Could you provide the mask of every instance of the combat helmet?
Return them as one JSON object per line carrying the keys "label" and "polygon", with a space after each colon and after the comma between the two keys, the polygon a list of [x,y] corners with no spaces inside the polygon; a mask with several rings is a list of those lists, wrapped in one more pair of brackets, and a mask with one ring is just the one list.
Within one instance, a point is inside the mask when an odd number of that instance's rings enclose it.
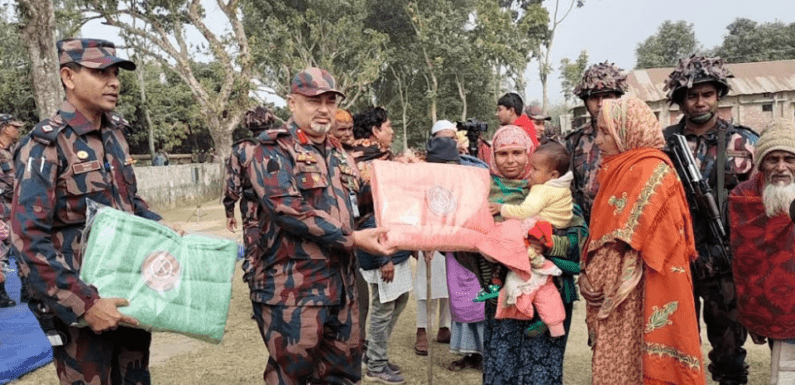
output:
{"label": "combat helmet", "polygon": [[590,67],[584,72],[582,80],[575,88],[573,93],[579,97],[584,101],[589,97],[596,94],[610,92],[614,92],[622,95],[627,91],[628,87],[626,80],[628,76],[622,72],[624,71],[613,63],[609,63],[606,61],[603,63],[595,64]]}
{"label": "combat helmet", "polygon": [[257,107],[246,112],[243,118],[243,126],[253,132],[255,135],[262,131],[272,128],[276,121],[275,117],[271,111],[262,106],[257,106]]}
{"label": "combat helmet", "polygon": [[679,60],[679,64],[669,76],[664,85],[663,91],[668,91],[667,96],[670,104],[679,103],[683,100],[685,91],[691,88],[696,84],[710,82],[714,84],[718,91],[718,96],[722,98],[728,93],[731,87],[728,82],[728,78],[734,77],[728,69],[724,68],[724,59],[717,57],[708,57],[693,55],[688,58],[683,58]]}

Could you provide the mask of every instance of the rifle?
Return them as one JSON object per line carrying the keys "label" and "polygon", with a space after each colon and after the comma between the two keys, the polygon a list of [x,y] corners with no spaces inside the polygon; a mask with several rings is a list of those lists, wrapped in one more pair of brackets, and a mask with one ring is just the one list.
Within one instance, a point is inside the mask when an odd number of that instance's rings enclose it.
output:
{"label": "rifle", "polygon": [[[731,261],[726,248],[726,240],[728,236],[721,218],[720,212],[713,193],[707,181],[696,166],[695,160],[685,137],[679,134],[672,134],[668,141],[669,152],[672,160],[682,181],[688,196],[695,202],[696,209],[702,216],[707,218],[711,234],[719,243],[721,256],[730,267]],[[722,169],[716,172],[724,172]]]}

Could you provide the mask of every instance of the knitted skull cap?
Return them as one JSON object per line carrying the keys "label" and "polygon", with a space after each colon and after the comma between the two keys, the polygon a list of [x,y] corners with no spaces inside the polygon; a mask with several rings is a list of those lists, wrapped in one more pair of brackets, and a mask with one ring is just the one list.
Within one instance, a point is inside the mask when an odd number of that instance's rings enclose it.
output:
{"label": "knitted skull cap", "polygon": [[757,166],[761,166],[763,160],[766,155],[773,151],[780,150],[786,151],[795,155],[795,124],[792,119],[777,119],[768,124],[761,134],[756,145],[755,158]]}

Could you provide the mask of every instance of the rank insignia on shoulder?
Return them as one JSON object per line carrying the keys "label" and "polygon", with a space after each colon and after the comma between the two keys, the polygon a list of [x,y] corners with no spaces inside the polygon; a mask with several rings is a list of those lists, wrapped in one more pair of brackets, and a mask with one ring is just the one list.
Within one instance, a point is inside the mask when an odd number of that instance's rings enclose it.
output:
{"label": "rank insignia on shoulder", "polygon": [[42,131],[46,132],[44,133],[48,133],[54,130],[53,129],[50,125],[45,125],[43,126],[42,127]]}

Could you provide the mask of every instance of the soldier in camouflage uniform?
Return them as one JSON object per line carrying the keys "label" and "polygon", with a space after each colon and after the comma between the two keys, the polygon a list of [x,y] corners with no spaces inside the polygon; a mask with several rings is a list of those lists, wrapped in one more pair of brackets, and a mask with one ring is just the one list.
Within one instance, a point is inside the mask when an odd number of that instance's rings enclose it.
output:
{"label": "soldier in camouflage uniform", "polygon": [[586,223],[590,223],[591,208],[598,189],[596,176],[601,163],[601,153],[595,144],[596,132],[596,119],[603,100],[620,98],[627,90],[626,76],[621,68],[606,62],[593,65],[586,70],[580,83],[574,88],[574,94],[582,99],[592,120],[581,127],[567,135],[565,139],[566,147],[571,156],[571,168],[575,178],[571,186],[574,202],[582,208]]}
{"label": "soldier in camouflage uniform", "polygon": [[[727,78],[733,76],[724,68],[722,59],[696,56],[679,60],[679,64],[666,81],[665,85],[670,103],[677,103],[684,115],[678,124],[667,127],[663,132],[667,140],[673,134],[684,134],[692,150],[697,165],[716,196],[724,225],[728,232],[727,196],[730,191],[741,182],[747,180],[753,172],[753,152],[758,136],[751,128],[735,125],[718,117],[718,106],[720,99],[727,94],[730,88]],[[712,349],[708,355],[711,363],[708,367],[714,380],[722,385],[747,384],[748,367],[745,362],[746,351],[742,348],[748,334],[738,321],[738,310],[730,261],[731,251],[726,249],[729,260],[722,257],[720,246],[711,234],[706,216],[699,212],[691,199],[691,211],[699,257],[692,267],[697,316],[703,299],[703,315]],[[720,162],[724,164],[723,178],[718,177]],[[721,146],[721,136],[725,144]]]}
{"label": "soldier in camouflage uniform", "polygon": [[335,80],[327,71],[317,68],[309,68],[296,75],[292,82],[289,106],[293,114],[285,127],[264,131],[258,138],[260,143],[254,153],[248,175],[263,210],[263,227],[260,242],[261,256],[253,266],[251,294],[255,318],[270,355],[263,377],[268,384],[344,384],[359,383],[361,376],[361,350],[354,268],[353,247],[375,254],[390,255],[395,250],[380,243],[386,233],[383,229],[353,230],[360,202],[365,198],[372,199],[360,178],[353,159],[343,150],[339,141],[327,133],[333,123],[338,103],[344,95],[335,88]]}
{"label": "soldier in camouflage uniform", "polygon": [[[13,148],[19,137],[19,131],[25,124],[9,114],[0,114],[0,210],[2,210],[0,216],[6,231],[10,231],[11,227],[10,218],[14,181],[14,171],[12,157]],[[5,268],[8,264],[11,251],[9,250],[11,239],[7,238],[2,241],[2,246],[0,246],[0,263],[0,308],[16,306],[16,302],[7,294],[5,287]]]}
{"label": "soldier in camouflage uniform", "polygon": [[[63,384],[147,384],[151,383],[148,368],[151,334],[144,330],[125,327],[120,323],[136,325],[136,320],[119,312],[116,307],[127,305],[128,301],[120,298],[101,298],[96,289],[79,278],[82,254],[79,248],[81,232],[85,228],[87,199],[152,220],[161,220],[137,194],[136,180],[124,133],[129,127],[127,122],[111,112],[116,106],[120,84],[117,78],[119,68],[134,70],[136,64],[115,56],[115,47],[111,42],[92,39],[69,39],[57,42],[60,65],[60,76],[66,92],[66,100],[54,116],[40,122],[21,142],[14,154],[17,183],[12,205],[13,245],[19,252],[22,272],[28,280],[33,298],[53,313],[56,327],[66,339],[61,346],[53,346],[57,374]],[[75,327],[80,321],[89,327]]]}
{"label": "soldier in camouflage uniform", "polygon": [[264,107],[259,106],[245,113],[243,120],[243,126],[252,132],[253,137],[240,140],[233,145],[231,154],[226,167],[226,180],[223,201],[227,222],[227,229],[232,232],[237,230],[237,222],[234,215],[234,204],[240,199],[240,208],[243,233],[244,250],[243,275],[244,282],[251,283],[251,267],[257,256],[257,242],[259,238],[261,229],[259,225],[261,213],[260,206],[247,175],[254,151],[258,144],[256,138],[264,131],[271,128],[275,122],[275,116]]}

